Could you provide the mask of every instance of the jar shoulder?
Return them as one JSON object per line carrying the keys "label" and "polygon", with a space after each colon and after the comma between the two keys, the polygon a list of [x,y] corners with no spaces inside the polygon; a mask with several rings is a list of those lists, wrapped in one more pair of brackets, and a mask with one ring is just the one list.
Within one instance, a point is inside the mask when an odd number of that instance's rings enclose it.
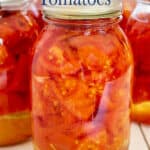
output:
{"label": "jar shoulder", "polygon": [[31,37],[30,36],[31,34],[38,30],[38,26],[36,22],[32,16],[30,14],[21,12],[22,11],[17,11],[19,12],[2,12],[3,14],[1,15],[0,22],[0,38],[4,40],[8,39],[8,37],[10,41],[10,39],[14,39],[17,35],[19,37],[17,38],[21,38],[25,36]]}
{"label": "jar shoulder", "polygon": [[85,26],[80,28],[80,27],[73,26],[75,27],[68,27],[52,25],[46,25],[38,39],[37,45],[36,47],[42,51],[43,51],[43,47],[45,46],[45,50],[53,45],[63,42],[64,42],[69,45],[73,46],[77,48],[81,47],[85,45],[92,45],[103,51],[107,54],[109,54],[114,51],[116,47],[117,50],[117,46],[123,47],[124,48],[128,47],[129,50],[130,48],[127,37],[126,36],[124,32],[117,23],[116,25],[112,26],[100,27],[92,27]]}
{"label": "jar shoulder", "polygon": [[[106,69],[106,72],[111,74],[114,70],[118,70],[117,71],[116,75],[120,76],[122,72],[126,71],[129,66],[133,65],[132,56],[130,46],[127,39],[125,35],[119,26],[113,27],[109,29],[105,29],[97,28],[99,29],[91,28],[74,30],[58,26],[54,26],[48,25],[43,31],[36,45],[35,49],[35,53],[33,61],[33,72],[36,72],[40,74],[43,72],[45,75],[50,73],[67,74],[71,74],[77,72],[84,66],[88,70],[93,70],[98,72]],[[43,70],[40,70],[40,65]]]}

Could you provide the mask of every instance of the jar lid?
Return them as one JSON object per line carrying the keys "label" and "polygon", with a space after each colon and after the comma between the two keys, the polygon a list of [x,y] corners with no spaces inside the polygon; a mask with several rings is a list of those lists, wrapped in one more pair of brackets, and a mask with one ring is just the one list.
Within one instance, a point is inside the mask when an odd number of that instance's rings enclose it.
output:
{"label": "jar lid", "polygon": [[45,17],[55,18],[64,19],[87,19],[110,18],[114,17],[119,16],[122,14],[122,0],[43,0],[43,10]]}
{"label": "jar lid", "polygon": [[21,9],[29,3],[29,0],[0,0],[0,9],[5,10],[18,10],[19,9],[20,10]]}

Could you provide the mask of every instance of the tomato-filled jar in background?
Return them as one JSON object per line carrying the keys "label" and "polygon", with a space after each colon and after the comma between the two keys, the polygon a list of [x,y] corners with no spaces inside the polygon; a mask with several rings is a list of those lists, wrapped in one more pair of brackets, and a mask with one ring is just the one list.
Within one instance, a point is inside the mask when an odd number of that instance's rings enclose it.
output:
{"label": "tomato-filled jar in background", "polygon": [[127,34],[130,40],[133,50],[134,57],[135,63],[135,69],[134,73],[135,79],[134,77],[133,100],[135,104],[134,106],[133,104],[133,112],[132,117],[134,120],[141,121],[146,123],[150,123],[150,42],[150,0],[138,0],[137,5],[129,19],[128,22],[126,29]]}
{"label": "tomato-filled jar in background", "polygon": [[31,134],[31,118],[29,113],[31,108],[30,103],[30,85],[29,87],[30,75],[31,57],[33,52],[31,50],[32,45],[36,38],[39,32],[39,28],[33,16],[29,14],[27,10],[30,4],[27,0],[11,0],[7,1],[3,0],[0,0],[0,146],[4,145],[13,144],[20,142],[28,138]]}
{"label": "tomato-filled jar in background", "polygon": [[129,108],[131,97],[131,80],[133,65],[131,51],[125,36],[119,25],[119,20],[121,13],[121,4],[120,0],[112,0],[114,1],[103,3],[100,5],[89,6],[88,3],[86,6],[70,5],[68,0],[66,5],[52,6],[46,0],[47,6],[44,7],[44,16],[48,23],[36,44],[35,50],[35,54],[33,58],[32,73],[32,98],[33,102],[32,106],[33,128],[33,132],[35,148],[37,150],[46,150],[50,149],[63,150],[127,150],[128,148],[130,123],[129,116]]}
{"label": "tomato-filled jar in background", "polygon": [[33,0],[33,1],[37,8],[41,9],[42,1],[40,0]]}
{"label": "tomato-filled jar in background", "polygon": [[42,4],[41,0],[29,0],[30,2],[29,12],[34,16],[41,30],[43,28],[46,23],[43,19],[41,10],[42,10],[41,6],[42,6],[41,2]]}
{"label": "tomato-filled jar in background", "polygon": [[125,29],[127,22],[130,16],[136,5],[136,1],[138,0],[123,0],[123,18],[120,24],[123,29]]}

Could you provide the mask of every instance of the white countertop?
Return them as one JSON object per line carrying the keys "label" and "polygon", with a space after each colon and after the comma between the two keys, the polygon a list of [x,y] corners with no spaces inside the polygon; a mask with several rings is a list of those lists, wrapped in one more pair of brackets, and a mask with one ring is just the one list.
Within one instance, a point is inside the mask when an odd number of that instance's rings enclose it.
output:
{"label": "white countertop", "polygon": [[[150,150],[150,126],[142,125],[132,124],[131,129],[131,137],[129,150]],[[0,150],[33,150],[32,143],[32,141],[28,141],[28,142],[18,145],[15,146],[5,147],[0,148]]]}

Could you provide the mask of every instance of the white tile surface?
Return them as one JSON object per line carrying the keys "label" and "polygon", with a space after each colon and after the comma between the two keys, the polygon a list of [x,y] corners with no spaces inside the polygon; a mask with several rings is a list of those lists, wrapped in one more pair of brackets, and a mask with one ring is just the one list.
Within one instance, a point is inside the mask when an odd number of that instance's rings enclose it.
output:
{"label": "white tile surface", "polygon": [[148,145],[149,145],[149,150],[150,148],[150,126],[146,125],[141,125],[142,131],[143,131]]}
{"label": "white tile surface", "polygon": [[136,124],[132,124],[131,129],[131,136],[129,150],[148,150],[148,148],[142,134],[140,128],[139,129],[139,125]]}
{"label": "white tile surface", "polygon": [[6,147],[1,147],[0,150],[33,150],[32,143],[30,140],[29,142],[28,142],[14,146]]}
{"label": "white tile surface", "polygon": [[[132,123],[131,130],[131,138],[130,143],[129,150],[150,150],[150,149],[148,149],[145,141],[141,132],[141,129],[140,131],[139,125],[133,124]],[[32,143],[31,141],[15,146],[7,147],[0,148],[0,150],[33,150]],[[148,126],[142,126],[142,129],[147,137],[147,139],[150,143],[150,127]]]}

